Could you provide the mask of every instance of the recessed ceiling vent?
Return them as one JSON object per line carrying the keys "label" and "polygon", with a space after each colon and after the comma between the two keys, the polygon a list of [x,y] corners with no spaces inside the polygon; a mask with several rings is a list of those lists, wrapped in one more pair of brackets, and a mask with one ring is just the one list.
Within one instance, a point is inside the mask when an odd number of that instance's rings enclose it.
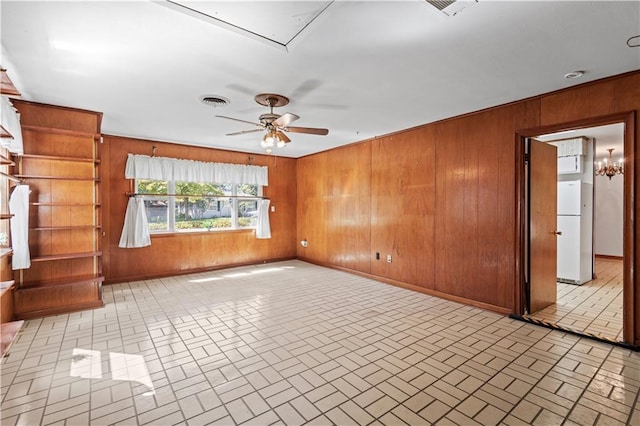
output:
{"label": "recessed ceiling vent", "polygon": [[216,96],[205,96],[201,98],[201,100],[205,105],[216,107],[220,107],[225,106],[229,104],[229,100],[226,99],[222,97]]}
{"label": "recessed ceiling vent", "polygon": [[478,2],[478,0],[456,0],[452,1],[444,0],[425,0],[428,4],[434,7],[444,14],[448,16],[454,16],[459,13],[463,10],[469,7]]}

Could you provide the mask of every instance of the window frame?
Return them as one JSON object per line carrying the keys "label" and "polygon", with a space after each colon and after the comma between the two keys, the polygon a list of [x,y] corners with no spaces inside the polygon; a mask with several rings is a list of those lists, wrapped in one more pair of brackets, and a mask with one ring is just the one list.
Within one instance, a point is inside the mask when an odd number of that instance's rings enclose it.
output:
{"label": "window frame", "polygon": [[[225,200],[229,200],[231,215],[231,226],[222,228],[212,228],[176,229],[176,198],[183,196],[181,195],[176,195],[176,186],[177,181],[173,180],[164,181],[153,179],[141,179],[135,178],[134,183],[135,193],[145,200],[158,200],[163,201],[167,200],[167,230],[153,230],[148,227],[150,235],[175,234],[186,234],[202,232],[218,232],[233,231],[254,230],[258,227],[255,222],[249,226],[240,226],[238,220],[240,216],[238,210],[239,203],[244,200],[249,201],[258,201],[263,198],[263,192],[264,186],[256,184],[238,184],[212,183],[215,185],[231,185],[231,195],[212,196],[204,198]],[[167,182],[167,194],[162,194],[155,193],[151,194],[138,193],[138,189],[139,181],[152,181]],[[257,188],[257,196],[238,196],[238,188],[242,185],[251,185]],[[199,182],[188,182],[191,183],[201,183]]]}

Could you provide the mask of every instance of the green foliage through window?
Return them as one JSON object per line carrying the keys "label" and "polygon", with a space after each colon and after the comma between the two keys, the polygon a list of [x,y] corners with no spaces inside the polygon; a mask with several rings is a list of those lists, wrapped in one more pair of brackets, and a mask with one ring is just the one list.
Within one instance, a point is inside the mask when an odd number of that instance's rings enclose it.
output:
{"label": "green foliage through window", "polygon": [[243,184],[239,185],[143,180],[136,180],[137,193],[146,194],[144,198],[150,232],[207,231],[225,229],[255,228],[257,217],[257,197],[261,196],[262,186]]}

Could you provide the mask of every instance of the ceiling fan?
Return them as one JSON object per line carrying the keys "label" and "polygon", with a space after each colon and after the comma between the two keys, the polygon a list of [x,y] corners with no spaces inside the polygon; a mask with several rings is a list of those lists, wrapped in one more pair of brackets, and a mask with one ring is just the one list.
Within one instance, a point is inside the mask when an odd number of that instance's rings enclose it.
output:
{"label": "ceiling fan", "polygon": [[254,99],[259,104],[270,108],[270,112],[259,115],[259,123],[252,122],[227,116],[216,115],[216,117],[232,120],[257,126],[257,129],[245,130],[226,134],[229,136],[261,131],[265,131],[265,135],[260,143],[270,154],[272,146],[283,147],[292,140],[283,132],[303,133],[319,135],[328,135],[328,129],[290,126],[288,125],[301,117],[291,113],[286,113],[282,115],[273,113],[273,108],[288,105],[289,99],[284,96],[276,94],[267,93],[256,95]]}

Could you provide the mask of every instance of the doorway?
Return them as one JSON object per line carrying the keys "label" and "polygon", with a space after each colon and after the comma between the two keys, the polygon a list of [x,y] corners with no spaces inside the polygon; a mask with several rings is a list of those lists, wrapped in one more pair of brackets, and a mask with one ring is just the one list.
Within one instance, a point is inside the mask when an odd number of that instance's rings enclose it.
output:
{"label": "doorway", "polygon": [[[624,154],[625,159],[635,158],[633,134],[634,123],[632,114],[620,114],[603,118],[517,132],[523,161],[519,167],[521,208],[520,213],[521,262],[519,272],[521,283],[516,292],[516,305],[519,315],[536,323],[614,342],[632,343],[635,335],[634,322],[632,275],[631,265],[633,260],[632,233],[629,204],[632,200],[632,182],[625,176],[633,176],[632,161],[624,161],[625,174],[613,176],[610,182],[607,176],[594,176],[594,162],[603,161],[603,151],[613,148],[616,162]],[[561,255],[557,259],[558,266],[554,276],[558,276],[556,299],[544,307],[529,305],[540,285],[536,283],[536,272],[530,269],[531,265],[541,261],[535,251],[530,250],[530,230],[535,217],[529,210],[529,193],[538,178],[528,173],[534,166],[526,162],[528,138],[535,138],[547,143],[551,141],[579,139],[583,135],[590,143],[584,153],[582,170],[569,170],[564,177],[560,173],[558,180],[568,182],[574,180],[586,187],[591,186],[593,220],[589,226],[593,235],[586,235],[593,248],[588,260],[588,278],[574,276],[563,280],[559,271],[567,263]],[[615,210],[617,223],[615,227],[603,226],[600,222],[604,205],[610,217]],[[616,188],[619,206],[603,200],[602,194],[611,195],[612,185]],[[550,234],[557,234],[557,238],[563,238],[560,216],[556,227],[544,231]],[[603,132],[616,132],[616,141],[611,140]]]}

